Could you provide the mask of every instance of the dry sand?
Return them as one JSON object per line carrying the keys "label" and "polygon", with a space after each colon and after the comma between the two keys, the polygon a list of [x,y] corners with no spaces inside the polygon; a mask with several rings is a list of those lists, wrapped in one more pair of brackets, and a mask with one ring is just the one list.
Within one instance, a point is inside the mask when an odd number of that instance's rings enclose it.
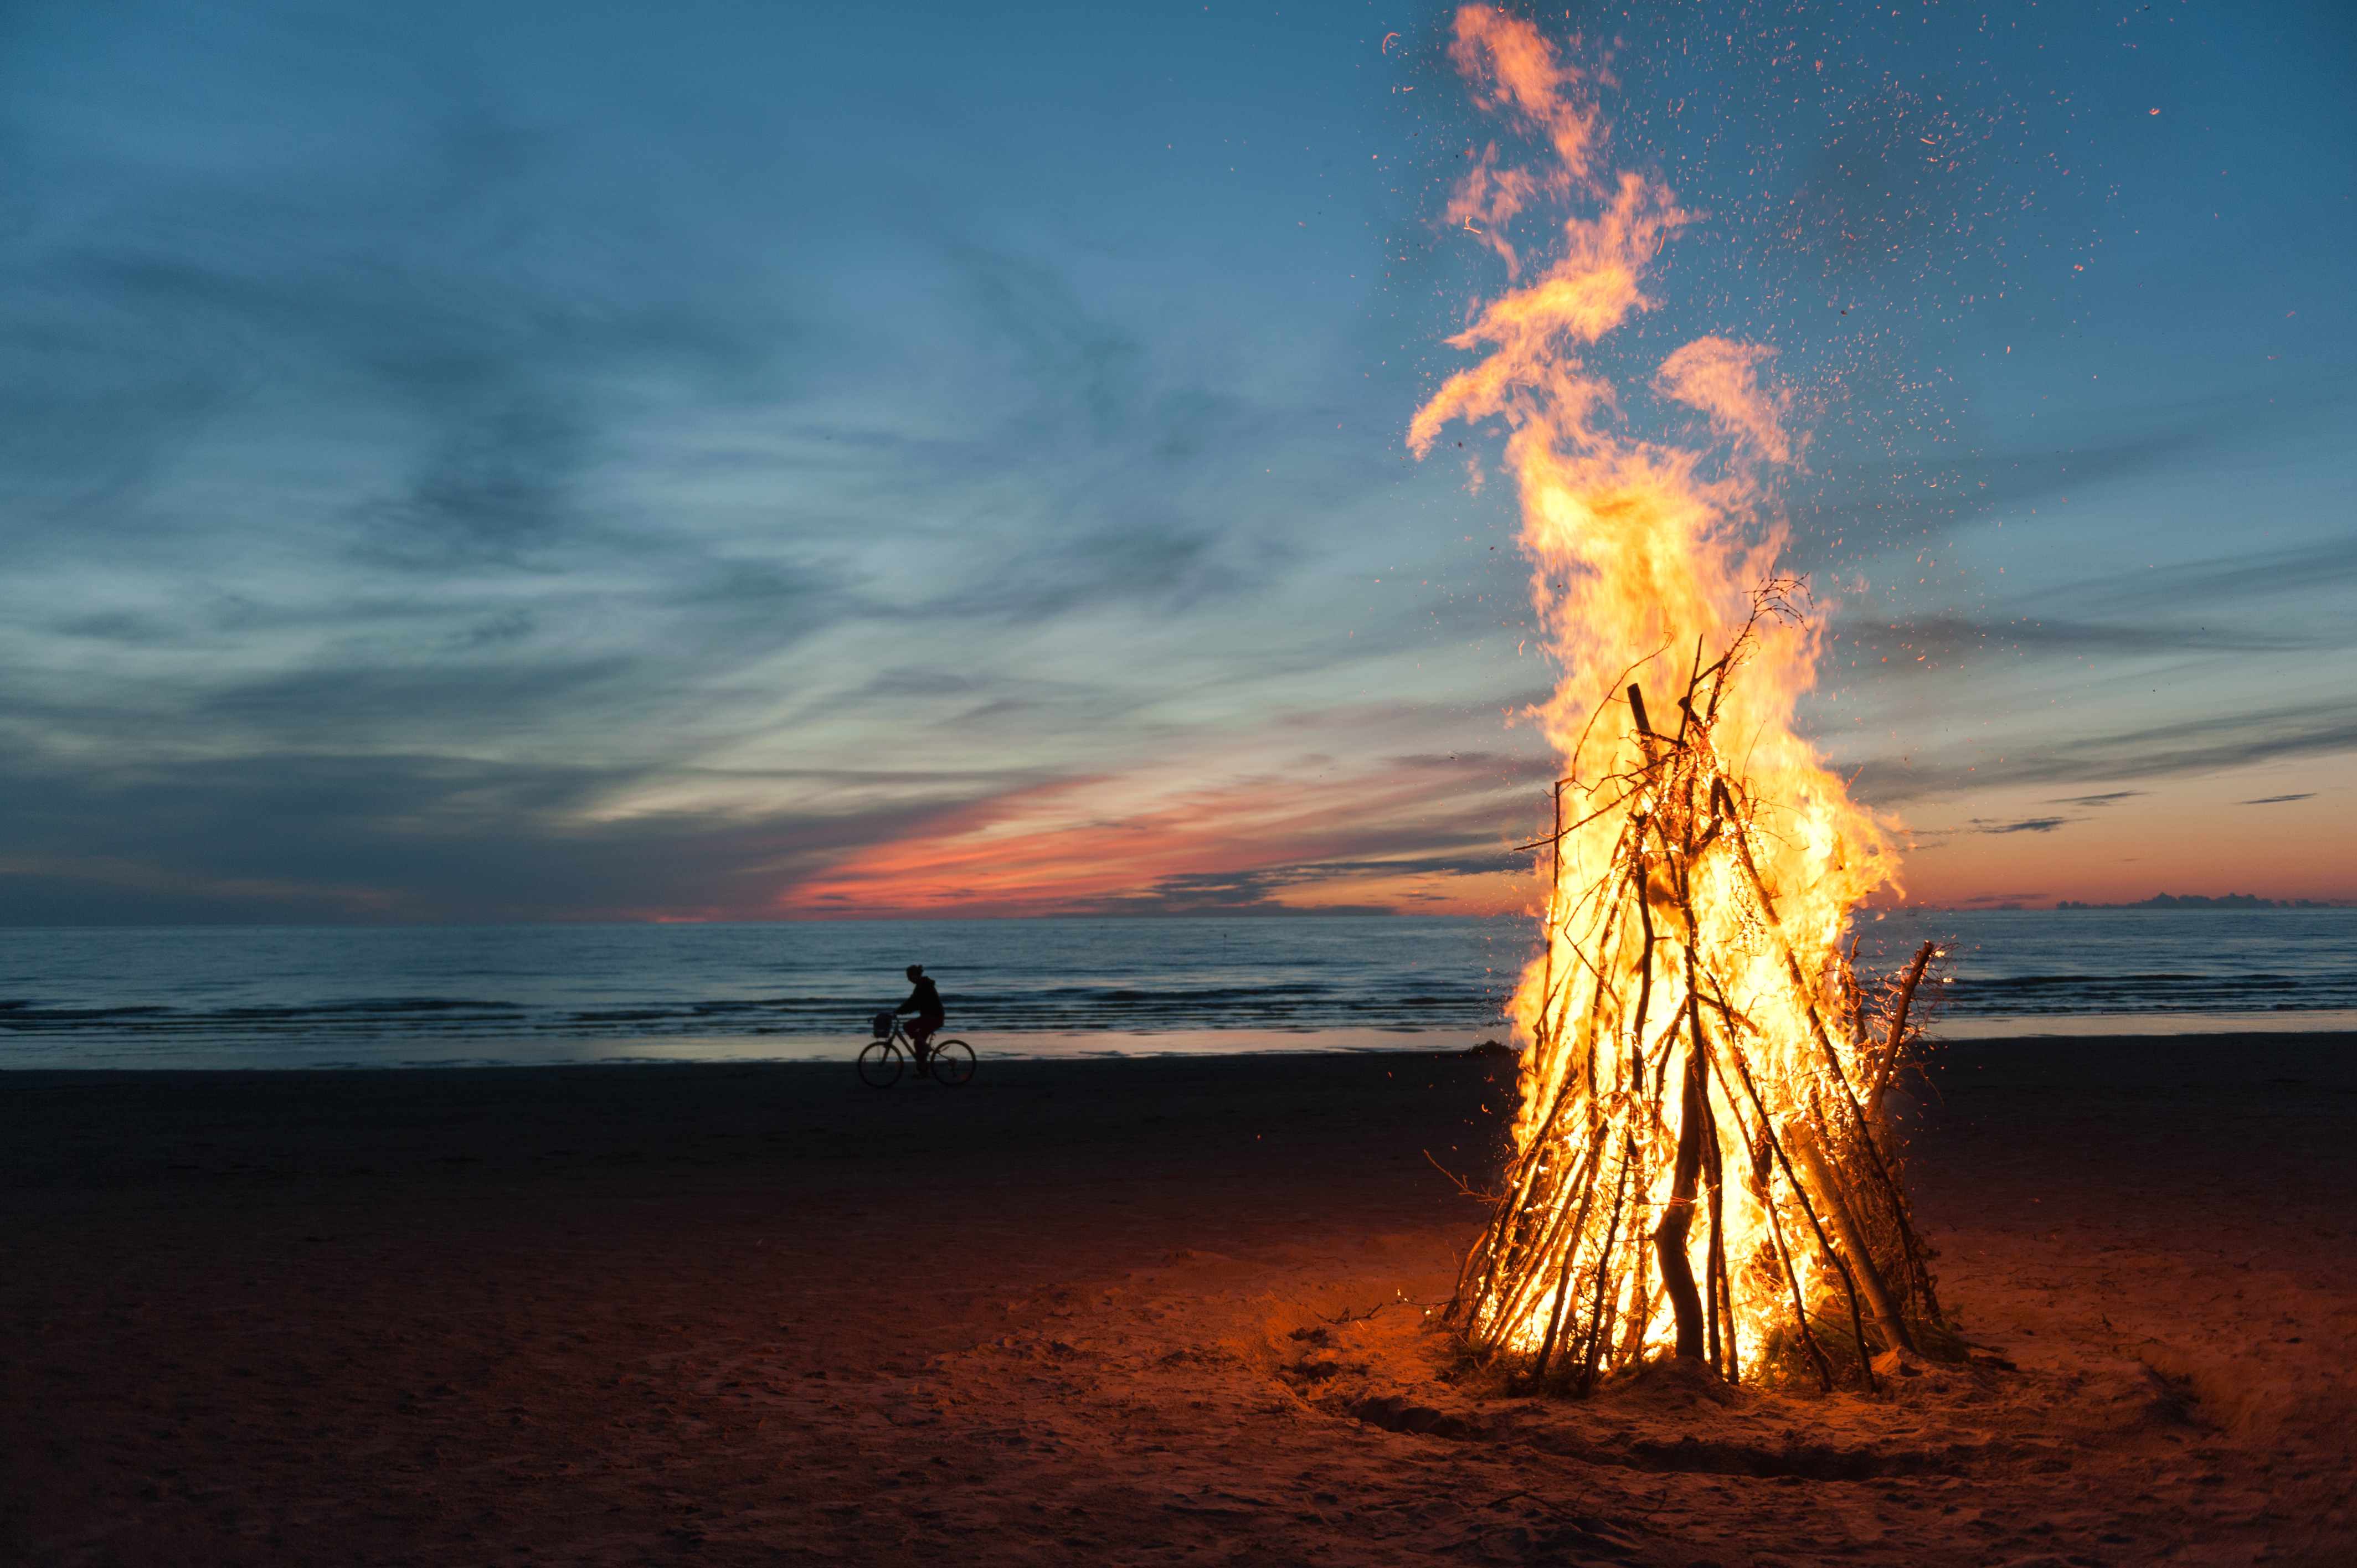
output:
{"label": "dry sand", "polygon": [[1493,1168],[1511,1065],[1419,1056],[986,1063],[974,1085],[865,1090],[842,1065],[272,1074],[0,1073],[0,1562],[17,1563],[2028,1563],[2357,1562],[2350,1499],[2357,1038],[2343,1035],[1950,1044],[1943,1110],[1915,1139],[1918,1207],[1980,1359],[1867,1399],[1726,1391],[1661,1372],[1585,1404],[1540,1404],[1447,1381],[1447,1341],[1423,1326],[1480,1213],[1421,1152],[1479,1181]]}

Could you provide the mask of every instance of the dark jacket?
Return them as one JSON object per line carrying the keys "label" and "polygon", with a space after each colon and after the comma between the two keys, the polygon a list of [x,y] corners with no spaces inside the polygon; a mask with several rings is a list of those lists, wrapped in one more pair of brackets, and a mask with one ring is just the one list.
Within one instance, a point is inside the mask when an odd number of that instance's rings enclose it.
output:
{"label": "dark jacket", "polygon": [[937,1026],[945,1020],[945,1013],[943,1004],[933,980],[928,976],[921,976],[916,980],[910,996],[895,1009],[896,1013],[915,1013],[921,1022]]}

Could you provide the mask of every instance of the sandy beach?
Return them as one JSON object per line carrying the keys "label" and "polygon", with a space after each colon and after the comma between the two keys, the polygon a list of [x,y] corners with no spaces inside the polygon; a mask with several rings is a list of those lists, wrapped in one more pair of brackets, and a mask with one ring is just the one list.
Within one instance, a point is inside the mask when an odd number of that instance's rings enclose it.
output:
{"label": "sandy beach", "polygon": [[1480,1187],[1497,1165],[1512,1064],[1435,1055],[987,1062],[973,1085],[868,1090],[841,1064],[597,1067],[396,1072],[1,1073],[0,1559],[14,1563],[2349,1563],[2357,1294],[2357,1036],[2255,1035],[1948,1042],[1910,1155],[1919,1213],[1976,1358],[1864,1397],[1728,1390],[1658,1373],[1577,1405],[1506,1398],[1459,1374],[1426,1321],[1483,1210],[1440,1167]]}

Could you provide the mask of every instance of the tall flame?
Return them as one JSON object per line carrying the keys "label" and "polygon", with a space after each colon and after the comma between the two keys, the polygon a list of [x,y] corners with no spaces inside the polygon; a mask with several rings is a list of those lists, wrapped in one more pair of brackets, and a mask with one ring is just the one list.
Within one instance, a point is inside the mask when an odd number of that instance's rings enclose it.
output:
{"label": "tall flame", "polygon": [[[1662,360],[1649,392],[1697,415],[1711,439],[1693,447],[1632,436],[1624,426],[1620,391],[1581,355],[1656,303],[1644,292],[1666,240],[1691,220],[1670,189],[1635,172],[1601,173],[1606,131],[1584,73],[1529,22],[1470,5],[1457,13],[1450,55],[1483,109],[1548,148],[1536,169],[1501,169],[1493,145],[1471,164],[1447,209],[1452,223],[1480,234],[1520,282],[1448,341],[1484,357],[1448,381],[1413,419],[1408,444],[1422,457],[1450,421],[1503,420],[1539,622],[1565,676],[1537,715],[1563,757],[1543,949],[1523,975],[1512,1008],[1525,1046],[1508,1197],[1468,1266],[1454,1313],[1475,1341],[1579,1379],[1667,1350],[1708,1359],[1728,1377],[1778,1359],[1829,1380],[1848,1349],[1917,1348],[1938,1317],[1878,1114],[1897,1040],[1870,1040],[1838,946],[1849,909],[1894,868],[1885,835],[1792,727],[1796,700],[1812,685],[1818,646],[1774,568],[1786,531],[1761,505],[1763,469],[1794,461],[1790,393],[1768,383],[1773,349],[1719,337],[1697,338]],[[1551,243],[1525,256],[1497,231],[1543,199],[1572,209]]]}

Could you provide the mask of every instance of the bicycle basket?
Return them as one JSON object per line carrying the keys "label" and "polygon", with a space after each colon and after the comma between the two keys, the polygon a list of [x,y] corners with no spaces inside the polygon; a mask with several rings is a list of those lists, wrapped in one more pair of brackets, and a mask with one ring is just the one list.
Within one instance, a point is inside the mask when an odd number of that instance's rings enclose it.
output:
{"label": "bicycle basket", "polygon": [[871,1028],[874,1037],[880,1039],[890,1037],[895,1026],[895,1014],[888,1011],[875,1014],[871,1021]]}

